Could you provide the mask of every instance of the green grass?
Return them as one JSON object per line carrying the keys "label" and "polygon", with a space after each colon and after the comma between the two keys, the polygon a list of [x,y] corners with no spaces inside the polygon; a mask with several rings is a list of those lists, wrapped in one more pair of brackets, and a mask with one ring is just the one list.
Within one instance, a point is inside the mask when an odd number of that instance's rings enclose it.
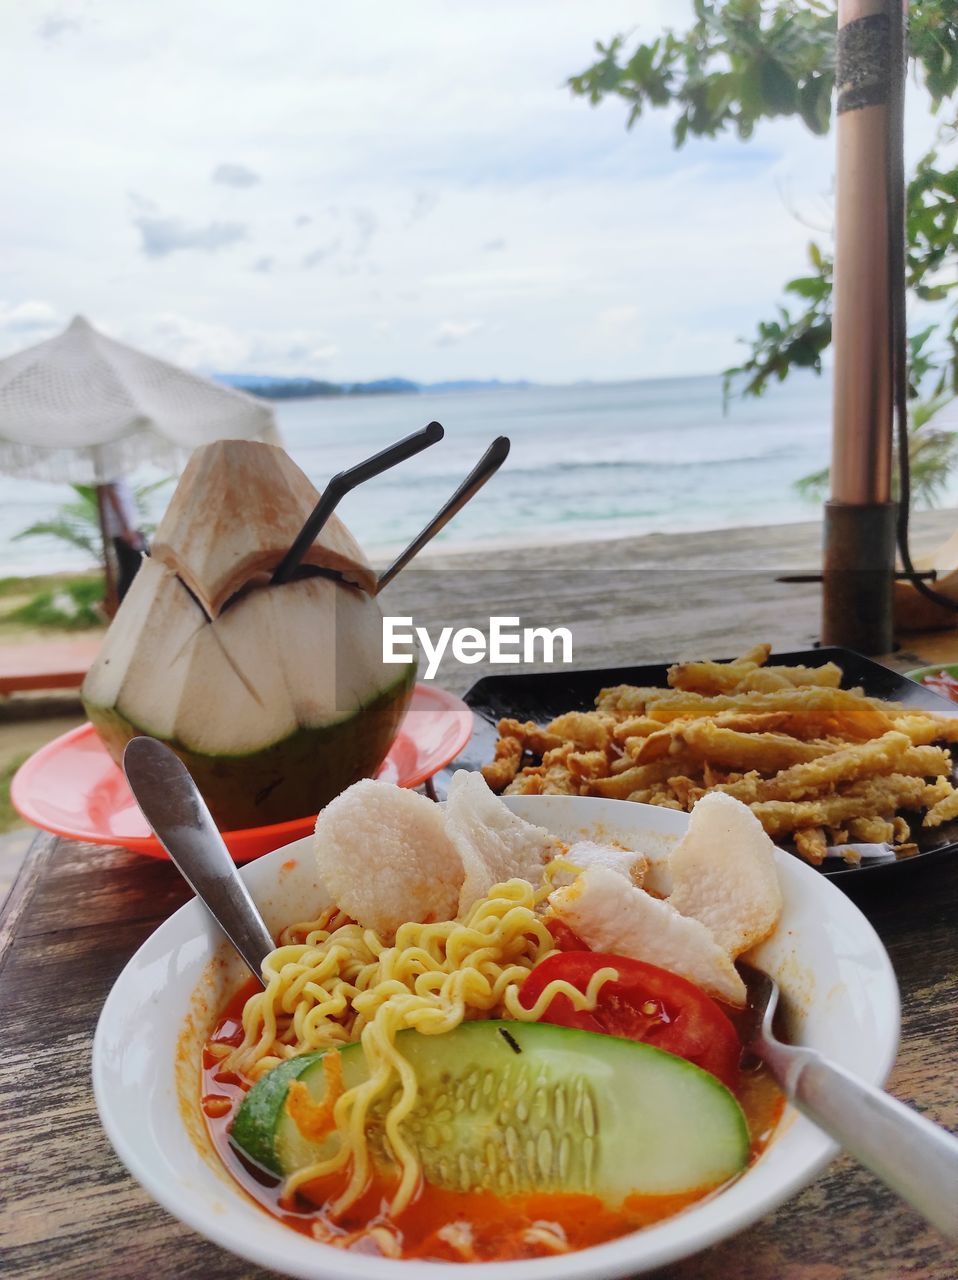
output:
{"label": "green grass", "polygon": [[75,631],[101,627],[104,623],[104,618],[98,606],[104,597],[104,584],[101,578],[76,578],[55,586],[48,584],[25,603],[3,615],[4,621],[40,629]]}
{"label": "green grass", "polygon": [[83,573],[66,572],[31,576],[12,576],[0,578],[0,599],[19,598],[42,591],[54,591],[81,582],[102,582],[102,573],[94,571]]}
{"label": "green grass", "polygon": [[13,759],[0,768],[0,834],[4,834],[10,831],[25,825],[23,821],[14,809],[10,799],[10,788],[13,777],[17,770],[31,754],[27,752]]}

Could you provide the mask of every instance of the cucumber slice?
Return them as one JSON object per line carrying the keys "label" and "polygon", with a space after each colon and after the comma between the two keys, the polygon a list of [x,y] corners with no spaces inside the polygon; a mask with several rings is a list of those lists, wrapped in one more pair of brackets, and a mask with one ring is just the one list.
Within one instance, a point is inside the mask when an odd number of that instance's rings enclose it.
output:
{"label": "cucumber slice", "polygon": [[[745,1117],[733,1094],[713,1076],[681,1058],[647,1045],[606,1035],[542,1023],[475,1021],[436,1037],[409,1030],[397,1035],[396,1046],[416,1070],[419,1087],[418,1099],[402,1130],[421,1160],[426,1181],[451,1190],[488,1190],[504,1195],[530,1191],[585,1192],[617,1204],[630,1194],[676,1194],[714,1187],[739,1172],[749,1159],[749,1137]],[[285,1175],[334,1153],[339,1139],[334,1135],[319,1144],[306,1140],[284,1107],[290,1079],[301,1079],[318,1103],[326,1090],[321,1052],[283,1062],[251,1088],[235,1119],[231,1139],[247,1156],[272,1172]],[[382,1121],[399,1087],[369,1110],[367,1135],[375,1162],[389,1166]],[[368,1078],[362,1048],[358,1043],[341,1051],[344,1083],[347,1089]]]}

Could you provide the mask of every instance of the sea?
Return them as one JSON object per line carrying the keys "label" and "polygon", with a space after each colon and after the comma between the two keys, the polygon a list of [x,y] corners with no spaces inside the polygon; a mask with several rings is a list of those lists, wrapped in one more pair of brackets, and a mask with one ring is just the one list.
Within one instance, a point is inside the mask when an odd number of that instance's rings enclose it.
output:
{"label": "sea", "polygon": [[[801,373],[756,399],[733,399],[725,408],[718,376],[667,378],[628,382],[494,387],[486,389],[275,401],[277,425],[288,451],[320,489],[331,476],[435,419],[446,428],[444,440],[345,497],[338,511],[371,557],[386,555],[409,543],[454,491],[497,435],[509,436],[512,450],[500,471],[437,538],[446,548],[537,544],[641,534],[783,523],[815,518],[821,508],[797,492],[796,481],[828,464],[830,448],[830,386],[828,377]],[[20,529],[51,517],[72,494],[66,486],[2,477],[0,481],[0,575],[31,574],[87,567],[89,556],[47,536],[13,541]],[[147,519],[158,520],[172,490],[172,479],[149,500]],[[142,482],[162,478],[163,473],[147,468],[131,479]]]}

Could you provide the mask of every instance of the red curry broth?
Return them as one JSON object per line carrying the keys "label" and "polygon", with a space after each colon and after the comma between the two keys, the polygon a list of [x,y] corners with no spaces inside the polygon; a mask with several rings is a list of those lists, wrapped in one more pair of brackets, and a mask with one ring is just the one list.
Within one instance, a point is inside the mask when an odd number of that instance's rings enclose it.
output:
{"label": "red curry broth", "polygon": [[[229,1141],[229,1129],[247,1088],[239,1078],[221,1070],[220,1061],[207,1049],[203,1050],[202,1107],[213,1145],[232,1177],[259,1206],[291,1228],[323,1242],[370,1253],[381,1252],[371,1228],[384,1226],[400,1242],[403,1259],[450,1261],[497,1261],[547,1256],[597,1245],[667,1218],[716,1193],[714,1189],[677,1195],[631,1196],[615,1210],[596,1197],[577,1193],[533,1193],[504,1197],[488,1192],[457,1192],[422,1184],[412,1204],[393,1220],[387,1213],[393,1185],[375,1178],[358,1201],[334,1222],[323,1207],[344,1188],[344,1175],[309,1185],[290,1206],[281,1201],[281,1183],[244,1161]],[[768,1144],[783,1110],[783,1097],[765,1069],[760,1066],[742,1073],[736,1094],[748,1121],[753,1162]],[[242,1041],[242,1010],[247,998],[260,988],[251,980],[231,1000],[210,1040],[235,1046]]]}

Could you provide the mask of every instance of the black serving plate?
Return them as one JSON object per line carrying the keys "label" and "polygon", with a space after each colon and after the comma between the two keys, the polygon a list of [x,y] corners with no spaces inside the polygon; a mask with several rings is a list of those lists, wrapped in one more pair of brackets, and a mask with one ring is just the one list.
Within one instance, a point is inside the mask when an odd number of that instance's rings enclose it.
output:
{"label": "black serving plate", "polygon": [[[619,684],[666,687],[669,663],[628,667],[486,676],[473,685],[463,698],[476,715],[472,738],[455,762],[435,779],[440,794],[454,769],[476,770],[493,759],[499,718],[508,717],[543,724],[569,710],[591,711],[600,689]],[[768,664],[820,666],[833,661],[842,669],[844,688],[862,687],[866,695],[936,712],[958,715],[958,709],[950,700],[848,648],[822,647],[818,649],[772,654]],[[880,874],[898,873],[958,850],[958,819],[932,830],[921,827],[919,818],[912,825],[912,838],[919,848],[915,854],[895,862],[866,862],[854,867],[829,858],[821,870],[829,879],[869,878],[869,883]]]}

